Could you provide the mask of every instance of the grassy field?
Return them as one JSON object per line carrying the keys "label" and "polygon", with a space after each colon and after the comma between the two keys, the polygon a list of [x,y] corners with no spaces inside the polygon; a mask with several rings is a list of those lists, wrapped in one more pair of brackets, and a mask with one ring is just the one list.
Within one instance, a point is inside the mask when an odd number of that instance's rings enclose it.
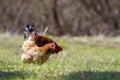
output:
{"label": "grassy field", "polygon": [[3,34],[5,35],[0,35],[0,80],[120,80],[120,38],[118,37],[113,38],[97,37],[63,37],[59,38],[50,36],[51,37],[56,41],[63,47],[63,51],[60,53],[56,55],[52,55],[48,61],[42,65],[36,64],[24,64],[21,60],[20,55],[22,54],[21,47],[23,42],[23,38],[21,37],[23,36]]}

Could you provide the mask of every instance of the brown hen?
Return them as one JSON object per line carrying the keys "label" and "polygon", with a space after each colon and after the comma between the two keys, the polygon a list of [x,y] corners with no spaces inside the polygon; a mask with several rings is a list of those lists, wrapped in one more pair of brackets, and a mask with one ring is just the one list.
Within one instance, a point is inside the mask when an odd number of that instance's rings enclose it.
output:
{"label": "brown hen", "polygon": [[[21,57],[23,62],[28,63],[38,63],[42,64],[47,61],[51,54],[55,53],[59,53],[57,52],[62,51],[62,48],[59,46],[52,40],[46,37],[38,35],[35,31],[35,28],[31,25],[27,25],[26,29],[25,27],[26,31],[24,32],[25,40],[22,47],[23,51],[22,57]],[[33,28],[34,30],[31,29]]]}

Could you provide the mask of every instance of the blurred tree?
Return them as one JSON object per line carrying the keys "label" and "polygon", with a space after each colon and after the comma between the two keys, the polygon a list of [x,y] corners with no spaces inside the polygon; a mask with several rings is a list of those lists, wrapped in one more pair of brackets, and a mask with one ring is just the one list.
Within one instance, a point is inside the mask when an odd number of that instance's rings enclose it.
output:
{"label": "blurred tree", "polygon": [[[22,33],[23,31],[24,26],[29,23],[35,23],[36,26],[42,30],[47,26],[49,28],[48,31],[49,34],[58,35],[101,35],[115,36],[120,34],[120,0],[16,0],[10,0],[4,1],[6,0],[0,0],[0,32],[1,32]],[[42,28],[40,28],[39,24],[40,26],[41,24]],[[40,31],[39,29],[36,30]]]}

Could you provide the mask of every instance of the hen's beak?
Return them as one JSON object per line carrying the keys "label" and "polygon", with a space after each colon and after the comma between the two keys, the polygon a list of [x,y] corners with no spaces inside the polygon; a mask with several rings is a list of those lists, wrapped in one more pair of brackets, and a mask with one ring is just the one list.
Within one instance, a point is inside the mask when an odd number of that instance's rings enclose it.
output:
{"label": "hen's beak", "polygon": [[57,47],[56,54],[64,49],[61,48],[63,47],[57,46]]}
{"label": "hen's beak", "polygon": [[58,49],[58,51],[62,51],[63,50],[62,47],[59,46]]}

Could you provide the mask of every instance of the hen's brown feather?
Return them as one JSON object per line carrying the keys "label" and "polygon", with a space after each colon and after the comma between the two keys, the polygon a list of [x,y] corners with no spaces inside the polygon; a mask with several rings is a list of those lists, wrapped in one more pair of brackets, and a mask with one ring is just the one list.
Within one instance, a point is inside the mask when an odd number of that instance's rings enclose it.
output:
{"label": "hen's brown feather", "polygon": [[43,36],[41,36],[33,32],[32,36],[33,34],[33,39],[36,45],[40,47],[45,45],[46,44],[50,43],[54,43],[55,49],[51,51],[53,52],[51,53],[59,53],[57,52],[62,51],[62,48],[61,47],[57,45],[58,44],[51,39]]}

